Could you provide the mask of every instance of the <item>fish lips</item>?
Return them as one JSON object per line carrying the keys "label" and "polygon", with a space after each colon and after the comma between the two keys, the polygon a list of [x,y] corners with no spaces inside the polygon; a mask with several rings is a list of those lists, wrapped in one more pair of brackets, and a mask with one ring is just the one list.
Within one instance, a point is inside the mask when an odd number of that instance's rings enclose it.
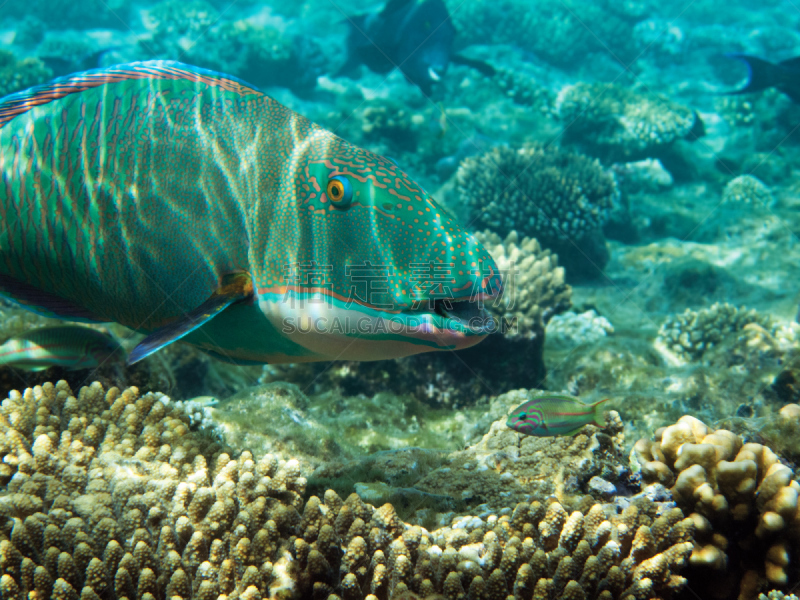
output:
{"label": "fish lips", "polygon": [[496,330],[497,322],[481,301],[469,300],[438,300],[430,300],[432,312],[446,319],[450,319],[474,335],[488,335]]}

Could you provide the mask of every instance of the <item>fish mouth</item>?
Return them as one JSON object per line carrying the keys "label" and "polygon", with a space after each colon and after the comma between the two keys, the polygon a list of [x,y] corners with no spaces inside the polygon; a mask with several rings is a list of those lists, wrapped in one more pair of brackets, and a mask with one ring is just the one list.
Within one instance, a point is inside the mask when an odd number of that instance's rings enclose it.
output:
{"label": "fish mouth", "polygon": [[496,324],[494,319],[481,303],[473,300],[432,299],[429,306],[429,310],[444,319],[452,320],[461,327],[469,330],[473,335],[485,335],[494,331]]}

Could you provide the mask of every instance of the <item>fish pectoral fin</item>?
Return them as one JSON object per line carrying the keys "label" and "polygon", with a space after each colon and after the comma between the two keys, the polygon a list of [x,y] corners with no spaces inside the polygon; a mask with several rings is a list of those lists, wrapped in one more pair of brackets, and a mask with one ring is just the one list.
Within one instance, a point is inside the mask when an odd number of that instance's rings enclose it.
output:
{"label": "fish pectoral fin", "polygon": [[127,364],[131,366],[162,348],[178,340],[199,328],[232,304],[253,298],[253,286],[251,276],[246,273],[235,273],[224,276],[217,290],[204,303],[175,321],[158,329],[150,334],[135,347],[128,357]]}

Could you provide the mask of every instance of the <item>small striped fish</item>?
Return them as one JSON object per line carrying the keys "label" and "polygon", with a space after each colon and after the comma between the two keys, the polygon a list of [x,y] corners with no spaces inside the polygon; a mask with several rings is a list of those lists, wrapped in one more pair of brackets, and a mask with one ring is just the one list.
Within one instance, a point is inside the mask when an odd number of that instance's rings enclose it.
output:
{"label": "small striped fish", "polygon": [[509,416],[506,423],[507,427],[524,434],[540,437],[557,436],[571,436],[576,434],[586,425],[591,423],[603,428],[605,425],[603,416],[598,413],[598,407],[609,399],[601,400],[590,405],[586,405],[575,398],[565,395],[552,394],[532,398],[514,409]]}
{"label": "small striped fish", "polygon": [[109,361],[124,360],[124,352],[117,342],[109,336],[99,331],[90,328],[77,326],[55,326],[35,329],[9,339],[0,346],[0,366],[10,366],[29,371],[40,371],[55,365],[70,370],[95,368]]}

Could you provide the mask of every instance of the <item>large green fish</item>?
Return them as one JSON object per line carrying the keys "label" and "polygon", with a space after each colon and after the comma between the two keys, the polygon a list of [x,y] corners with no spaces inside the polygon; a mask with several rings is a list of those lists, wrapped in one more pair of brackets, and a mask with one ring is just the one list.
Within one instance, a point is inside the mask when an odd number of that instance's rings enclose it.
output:
{"label": "large green fish", "polygon": [[157,61],[129,64],[72,75],[0,100],[0,292],[42,314],[73,320],[115,321],[148,335],[128,359],[133,363],[178,338],[219,357],[236,362],[297,362],[339,359],[378,360],[428,351],[471,347],[493,327],[480,303],[501,293],[498,269],[484,248],[393,162],[344,141],[236,78],[173,62]]}
{"label": "large green fish", "polygon": [[95,368],[104,364],[125,359],[125,352],[112,337],[89,327],[73,326],[58,326],[34,329],[9,339],[0,346],[0,366],[6,365],[29,371],[39,371],[56,365],[69,370]]}

